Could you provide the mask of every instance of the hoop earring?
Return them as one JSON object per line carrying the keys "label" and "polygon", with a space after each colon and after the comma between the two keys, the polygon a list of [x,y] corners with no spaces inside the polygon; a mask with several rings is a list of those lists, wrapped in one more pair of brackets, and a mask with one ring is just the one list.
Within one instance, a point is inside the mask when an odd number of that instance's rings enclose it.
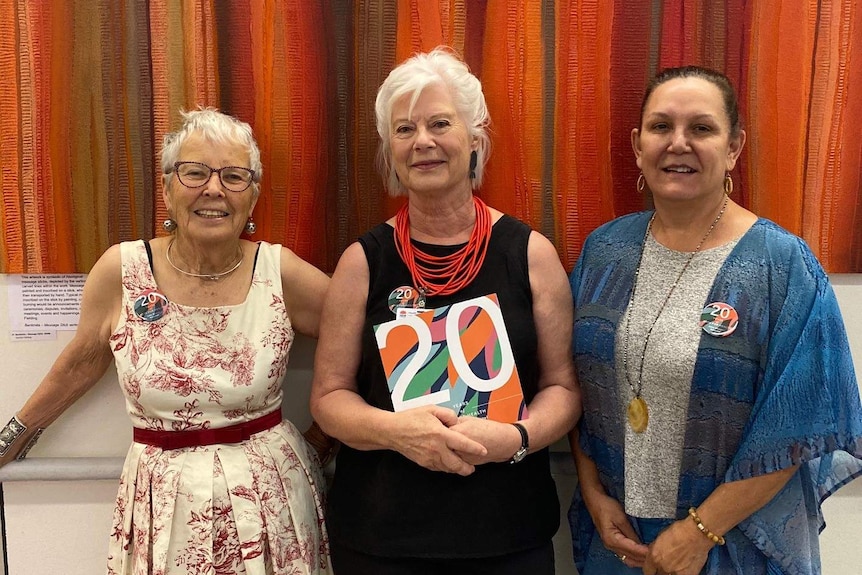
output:
{"label": "hoop earring", "polygon": [[244,230],[248,235],[253,235],[256,231],[256,225],[252,219],[253,218],[249,218],[249,219],[245,225]]}
{"label": "hoop earring", "polygon": [[471,152],[470,158],[469,171],[469,175],[470,179],[475,179],[476,175],[475,170],[477,166],[477,153],[475,150]]}
{"label": "hoop earring", "polygon": [[642,193],[644,192],[646,185],[645,177],[643,173],[644,172],[640,172],[637,181],[636,186],[638,191]]}
{"label": "hoop earring", "polygon": [[724,190],[726,195],[732,194],[734,187],[733,180],[730,173],[726,172],[724,183]]}
{"label": "hoop earring", "polygon": [[173,232],[177,227],[177,223],[173,219],[169,218],[164,220],[162,224],[163,229],[168,232]]}

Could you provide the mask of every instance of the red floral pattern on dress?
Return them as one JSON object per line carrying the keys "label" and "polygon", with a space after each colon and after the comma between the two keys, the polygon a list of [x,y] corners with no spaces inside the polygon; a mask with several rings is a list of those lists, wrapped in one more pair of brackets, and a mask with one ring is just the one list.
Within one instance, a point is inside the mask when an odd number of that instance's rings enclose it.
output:
{"label": "red floral pattern on dress", "polygon": [[[317,486],[324,483],[317,459],[293,424],[285,422],[240,444],[204,446],[168,451],[135,443],[131,446],[120,482],[111,531],[107,574],[112,575],[243,574],[308,575],[331,574],[323,513],[324,503]],[[250,291],[244,304],[214,308],[194,308],[170,303],[162,319],[147,323],[133,314],[132,301],[147,290],[157,289],[142,242],[122,243],[124,316],[110,340],[133,425],[141,428],[179,431],[223,427],[280,409],[287,359],[294,336],[280,290],[280,247],[261,243]]]}

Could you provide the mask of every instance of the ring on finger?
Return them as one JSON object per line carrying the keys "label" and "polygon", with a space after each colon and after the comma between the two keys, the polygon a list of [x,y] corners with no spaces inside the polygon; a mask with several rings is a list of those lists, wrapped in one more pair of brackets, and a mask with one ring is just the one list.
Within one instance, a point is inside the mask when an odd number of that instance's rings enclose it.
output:
{"label": "ring on finger", "polygon": [[625,562],[627,557],[625,554],[619,555],[620,554],[616,554],[616,557],[621,560],[619,561]]}

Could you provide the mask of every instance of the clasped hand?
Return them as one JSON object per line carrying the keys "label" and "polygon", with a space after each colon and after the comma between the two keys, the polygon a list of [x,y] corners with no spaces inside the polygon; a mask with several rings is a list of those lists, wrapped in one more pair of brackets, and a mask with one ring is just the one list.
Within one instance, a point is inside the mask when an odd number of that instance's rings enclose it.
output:
{"label": "clasped hand", "polygon": [[701,534],[690,519],[685,518],[675,522],[659,534],[655,541],[651,544],[643,565],[643,571],[645,575],[662,575],[666,574],[683,575],[698,575],[707,561],[709,551],[713,546],[712,542]]}
{"label": "clasped hand", "polygon": [[588,508],[605,547],[611,551],[629,567],[642,568],[644,575],[698,575],[706,562],[712,543],[699,532],[694,524],[686,518],[675,522],[659,534],[655,541],[648,546],[643,544],[632,526],[621,504],[615,499],[605,494],[593,494],[588,502]]}
{"label": "clasped hand", "polygon": [[396,413],[398,434],[395,443],[395,449],[416,463],[432,470],[469,475],[475,471],[475,466],[491,462],[507,461],[520,446],[520,433],[511,425],[477,417],[458,417],[452,410],[436,406],[428,406]]}
{"label": "clasped hand", "polygon": [[391,439],[392,448],[416,463],[430,470],[454,473],[464,476],[472,474],[476,465],[484,461],[489,452],[480,442],[457,429],[459,419],[453,410],[437,406],[426,406],[394,413],[394,425]]}
{"label": "clasped hand", "polygon": [[650,550],[646,545],[642,544],[637,534],[631,524],[621,504],[614,498],[603,493],[593,495],[587,503],[589,511],[604,546],[612,552],[629,567],[643,567],[645,559]]}

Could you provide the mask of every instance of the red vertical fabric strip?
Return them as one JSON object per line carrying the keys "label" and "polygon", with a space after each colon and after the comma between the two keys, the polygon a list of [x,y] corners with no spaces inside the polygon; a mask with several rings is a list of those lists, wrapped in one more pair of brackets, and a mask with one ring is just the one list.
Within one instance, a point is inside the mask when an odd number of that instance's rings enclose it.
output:
{"label": "red vertical fabric strip", "polygon": [[610,3],[593,0],[570,0],[557,3],[556,29],[560,41],[557,45],[556,62],[557,83],[554,138],[556,143],[553,187],[555,191],[556,227],[556,244],[567,271],[573,268],[586,237],[592,230],[615,216],[613,203],[611,166],[607,159],[610,153],[611,120],[610,105],[610,83],[607,75],[599,72],[610,69],[613,7]]}
{"label": "red vertical fabric strip", "polygon": [[147,28],[131,24],[148,21],[147,7],[140,3],[131,3],[125,6],[115,32],[120,38],[119,43],[123,56],[122,75],[123,97],[116,105],[124,133],[125,156],[124,160],[128,174],[128,205],[131,212],[129,222],[131,229],[127,232],[121,230],[118,242],[130,238],[152,238],[154,230],[154,197],[155,183],[154,178],[156,157],[152,139],[152,79],[149,62]]}
{"label": "red vertical fabric strip", "polygon": [[182,62],[185,75],[185,91],[182,107],[189,109],[199,105],[219,107],[217,89],[218,82],[215,66],[218,44],[215,28],[212,0],[203,0],[199,2],[182,2],[183,17],[181,21],[183,49]]}
{"label": "red vertical fabric strip", "polygon": [[750,208],[759,215],[773,220],[794,233],[801,234],[802,210],[803,172],[805,164],[805,143],[808,136],[809,94],[812,84],[811,54],[813,46],[815,17],[804,3],[759,3],[753,13],[751,61],[748,91],[751,133],[753,137],[749,138],[749,160],[755,168],[751,173],[752,197]]}
{"label": "red vertical fabric strip", "polygon": [[121,238],[130,237],[137,231],[134,220],[135,216],[135,207],[131,201],[131,165],[128,154],[127,127],[125,121],[123,102],[127,100],[128,96],[125,90],[125,71],[127,67],[127,55],[124,49],[124,13],[122,4],[108,2],[103,4],[99,14],[101,25],[101,94],[104,117],[106,153],[106,191],[111,190],[107,193],[105,220],[107,224],[107,240],[109,244],[117,243]]}
{"label": "red vertical fabric strip", "polygon": [[[258,60],[253,41],[254,19],[261,15],[252,10],[252,3],[248,0],[216,3],[213,8],[213,28],[218,38],[217,56],[218,68],[218,100],[222,111],[250,124],[253,129],[255,137],[262,152],[261,141],[262,134],[268,129],[264,126],[258,127],[256,112],[257,95],[262,91],[259,74],[260,70],[254,68],[254,63]],[[272,241],[280,241],[268,235],[272,227],[268,219],[273,216],[265,210],[257,208],[254,217],[258,230],[254,238]],[[261,186],[261,197],[268,197],[270,185],[270,165],[264,162]]]}
{"label": "red vertical fabric strip", "polygon": [[71,129],[71,194],[75,212],[81,216],[74,218],[76,256],[82,269],[89,269],[108,244],[108,211],[109,181],[107,176],[109,165],[104,91],[103,62],[108,48],[102,44],[103,11],[98,3],[75,3],[72,20],[71,93],[70,111]]}
{"label": "red vertical fabric strip", "polygon": [[801,223],[800,235],[818,241],[810,247],[829,260],[830,250],[822,241],[830,231],[823,228],[831,219],[832,205],[825,193],[828,189],[834,188],[836,183],[836,169],[840,159],[835,149],[830,147],[830,140],[840,139],[841,111],[846,95],[836,83],[841,56],[840,9],[836,15],[833,4],[824,6],[816,19],[818,25],[814,32],[814,65],[811,74],[807,127],[807,154],[801,200],[807,212]]}
{"label": "red vertical fabric strip", "polygon": [[701,65],[724,71],[726,67],[727,41],[728,28],[727,23],[727,4],[708,3],[700,1],[697,6],[698,36],[700,40],[696,49],[700,50],[697,60]]}
{"label": "red vertical fabric strip", "polygon": [[31,259],[33,266],[29,271],[36,273],[48,271],[71,272],[94,261],[98,248],[92,243],[82,242],[74,231],[80,226],[81,216],[75,211],[74,194],[70,174],[74,166],[71,161],[68,137],[71,121],[68,109],[72,43],[71,8],[64,3],[50,5],[31,3],[28,8],[32,25],[29,35],[33,48],[32,75],[29,87],[36,99],[33,108],[36,115],[33,122],[33,175],[36,186],[32,208],[37,212],[28,217],[40,221],[39,243],[45,248],[38,263]]}
{"label": "red vertical fabric strip", "polygon": [[220,44],[215,19],[215,10],[214,6],[215,0],[205,0],[200,3],[201,9],[201,34],[197,37],[203,45],[196,49],[196,53],[202,53],[201,60],[198,60],[198,72],[199,80],[195,103],[204,102],[217,108],[220,107],[219,93],[218,56]]}
{"label": "red vertical fabric strip", "polygon": [[853,17],[858,9],[852,2],[843,1],[822,6],[816,20],[818,24],[814,49],[813,71],[803,208],[802,234],[827,268],[836,271],[851,271],[853,242],[859,240],[860,232],[846,233],[854,228],[854,211],[848,208],[856,205],[862,192],[859,177],[862,142],[858,136],[862,133],[862,97],[859,93],[862,73],[851,64],[854,46],[859,50],[862,29],[853,26]]}
{"label": "red vertical fabric strip", "polygon": [[261,194],[255,209],[259,237],[264,238],[272,237],[272,174],[273,168],[271,111],[273,107],[274,65],[274,28],[275,8],[272,3],[264,0],[252,0],[250,4],[249,20],[252,57],[250,63],[253,75],[254,117],[252,123],[261,153],[261,160],[264,170]]}
{"label": "red vertical fabric strip", "polygon": [[49,146],[44,152],[50,163],[49,170],[54,194],[53,205],[56,242],[52,249],[56,261],[43,271],[61,271],[74,272],[82,270],[75,258],[76,239],[73,224],[74,207],[70,193],[72,164],[69,145],[71,124],[69,103],[71,38],[71,12],[68,2],[53,5],[49,27],[51,31],[52,43],[52,52],[50,70],[50,109],[47,116],[49,122],[47,139]]}
{"label": "red vertical fabric strip", "polygon": [[254,19],[258,16],[258,12],[252,10],[252,2],[248,0],[233,0],[229,2],[224,2],[216,4],[216,16],[219,44],[218,56],[219,66],[219,97],[223,111],[253,125],[255,120],[255,94],[262,89],[257,83],[254,65],[256,54],[253,48],[253,37]]}
{"label": "red vertical fabric strip", "polygon": [[663,40],[660,36],[661,13],[653,10],[654,4],[653,0],[631,0],[630,2],[613,2],[613,25],[611,37],[609,85],[610,101],[610,157],[607,162],[613,166],[611,189],[613,215],[617,216],[643,209],[646,199],[635,189],[639,171],[636,165],[631,145],[630,130],[639,127],[641,99],[647,83],[655,72],[659,46]]}
{"label": "red vertical fabric strip", "polygon": [[53,192],[50,173],[47,169],[50,161],[47,152],[49,131],[46,126],[50,115],[50,95],[46,84],[50,79],[52,40],[48,33],[50,18],[42,4],[30,3],[27,7],[28,34],[30,46],[30,60],[29,79],[31,83],[33,99],[28,103],[31,116],[30,126],[31,132],[25,140],[29,142],[30,166],[32,173],[26,177],[32,183],[31,196],[34,221],[38,221],[38,227],[31,230],[42,248],[39,259],[31,259],[33,269],[47,269],[52,265],[50,250],[45,248],[52,245],[55,240],[55,231],[53,213]]}
{"label": "red vertical fabric strip", "polygon": [[842,5],[842,56],[845,87],[845,116],[840,142],[838,143],[841,160],[839,184],[841,188],[837,191],[835,218],[831,228],[831,235],[827,241],[836,248],[834,261],[827,262],[829,270],[837,273],[862,272],[862,140],[859,136],[862,132],[862,5],[851,0],[843,0]]}
{"label": "red vertical fabric strip", "polygon": [[541,6],[537,3],[497,0],[488,2],[488,19],[485,32],[483,83],[493,125],[492,141],[493,151],[486,169],[481,195],[492,206],[521,218],[535,228],[541,225],[542,140],[543,120],[543,52],[541,34]]}
{"label": "red vertical fabric strip", "polygon": [[661,18],[661,41],[658,65],[658,69],[679,66],[685,62],[685,47],[687,40],[684,24],[685,6],[686,0],[668,0],[663,3]]}
{"label": "red vertical fabric strip", "polygon": [[280,118],[273,126],[282,130],[275,139],[288,142],[286,157],[275,160],[286,168],[283,181],[276,182],[284,189],[284,208],[280,215],[282,232],[276,237],[303,257],[309,259],[325,251],[325,239],[317,234],[319,218],[324,214],[319,208],[325,195],[328,178],[328,156],[322,152],[328,147],[326,128],[328,124],[325,75],[327,67],[326,53],[317,49],[323,33],[323,14],[319,5],[312,3],[288,4],[281,16],[283,23],[284,85],[286,89],[285,101],[286,105],[272,112]]}
{"label": "red vertical fabric strip", "polygon": [[20,166],[22,161],[19,144],[21,124],[20,119],[20,99],[19,66],[17,55],[20,49],[19,32],[18,2],[14,0],[0,0],[0,111],[0,174],[4,186],[0,208],[0,226],[3,230],[3,236],[0,240],[0,273],[20,273],[24,271],[25,249],[21,197]]}
{"label": "red vertical fabric strip", "polygon": [[424,52],[444,43],[443,23],[441,19],[441,4],[450,0],[398,0],[397,23],[398,27],[395,59],[397,64],[418,52]]}
{"label": "red vertical fabric strip", "polygon": [[347,3],[334,0],[324,0],[328,17],[327,31],[332,35],[332,43],[329,50],[331,57],[328,79],[328,84],[332,97],[329,132],[331,136],[330,154],[334,168],[325,201],[324,235],[328,238],[324,262],[320,266],[328,270],[340,256],[342,248],[352,241],[349,204],[351,199],[351,183],[349,165],[352,151],[350,143],[354,132],[352,123],[348,120],[351,116],[352,106],[351,96],[356,72],[353,65],[353,7]]}
{"label": "red vertical fabric strip", "polygon": [[[169,34],[169,21],[180,16],[175,7],[175,0],[150,0],[149,13],[152,79],[153,134],[155,151],[160,150],[164,136],[172,127],[176,106],[172,99],[170,85],[175,87],[178,81],[182,87],[181,78],[170,77],[169,59],[176,50],[169,50],[170,41]],[[167,234],[160,224],[169,216],[163,200],[162,174],[160,169],[158,156],[154,155],[152,160],[157,167],[155,178],[157,183],[156,192],[155,217],[156,235]],[[174,8],[169,12],[169,4]]]}
{"label": "red vertical fabric strip", "polygon": [[[659,57],[659,68],[695,64],[708,65],[704,57],[707,51],[705,28],[707,24],[705,21],[703,2],[698,0],[672,0],[663,3],[662,14],[662,36],[661,51]],[[720,5],[713,3],[710,13],[724,9]]]}
{"label": "red vertical fabric strip", "polygon": [[486,22],[486,0],[465,0],[466,20],[465,24],[467,32],[465,32],[464,57],[466,62],[473,73],[478,75],[481,80],[481,72],[483,68],[483,51]]}
{"label": "red vertical fabric strip", "polygon": [[465,40],[467,32],[466,26],[467,18],[465,0],[451,0],[447,4],[446,17],[444,20],[444,43],[451,46],[463,57],[465,53]]}
{"label": "red vertical fabric strip", "polygon": [[[748,130],[748,102],[745,96],[749,91],[748,77],[746,73],[749,59],[748,47],[750,43],[751,31],[751,19],[747,13],[750,8],[750,4],[733,3],[727,5],[726,12],[727,39],[724,71],[731,81],[737,92],[743,129]],[[748,182],[749,172],[749,151],[746,146],[732,175],[735,182],[733,199],[744,206],[749,206],[750,187]]]}
{"label": "red vertical fabric strip", "polygon": [[294,88],[288,85],[289,72],[288,68],[292,66],[303,66],[302,62],[288,62],[287,45],[288,38],[283,29],[289,24],[283,6],[275,5],[273,9],[271,36],[273,40],[271,48],[272,67],[271,76],[271,107],[263,109],[266,129],[269,130],[269,168],[270,176],[266,190],[268,198],[268,214],[265,218],[264,238],[285,238],[288,220],[288,191],[291,175],[295,170],[295,158],[294,153],[298,143],[290,140],[292,108],[297,104],[290,98]]}
{"label": "red vertical fabric strip", "polygon": [[402,199],[389,199],[377,169],[376,156],[379,145],[374,108],[377,90],[396,63],[396,50],[398,34],[396,5],[388,0],[357,0],[354,8],[352,117],[351,122],[353,132],[349,138],[351,165],[348,174],[352,191],[349,201],[350,218],[355,224],[352,229],[354,238],[382,220],[394,214],[403,203]]}
{"label": "red vertical fabric strip", "polygon": [[19,50],[18,54],[20,87],[20,139],[18,143],[21,151],[20,178],[24,239],[26,248],[24,269],[28,272],[36,272],[43,269],[43,255],[47,249],[42,240],[41,231],[43,227],[43,212],[41,208],[36,179],[36,163],[38,154],[36,149],[37,129],[36,111],[39,93],[36,86],[38,74],[37,66],[38,46],[38,34],[34,35],[38,28],[33,21],[32,4],[22,2],[18,12]]}

